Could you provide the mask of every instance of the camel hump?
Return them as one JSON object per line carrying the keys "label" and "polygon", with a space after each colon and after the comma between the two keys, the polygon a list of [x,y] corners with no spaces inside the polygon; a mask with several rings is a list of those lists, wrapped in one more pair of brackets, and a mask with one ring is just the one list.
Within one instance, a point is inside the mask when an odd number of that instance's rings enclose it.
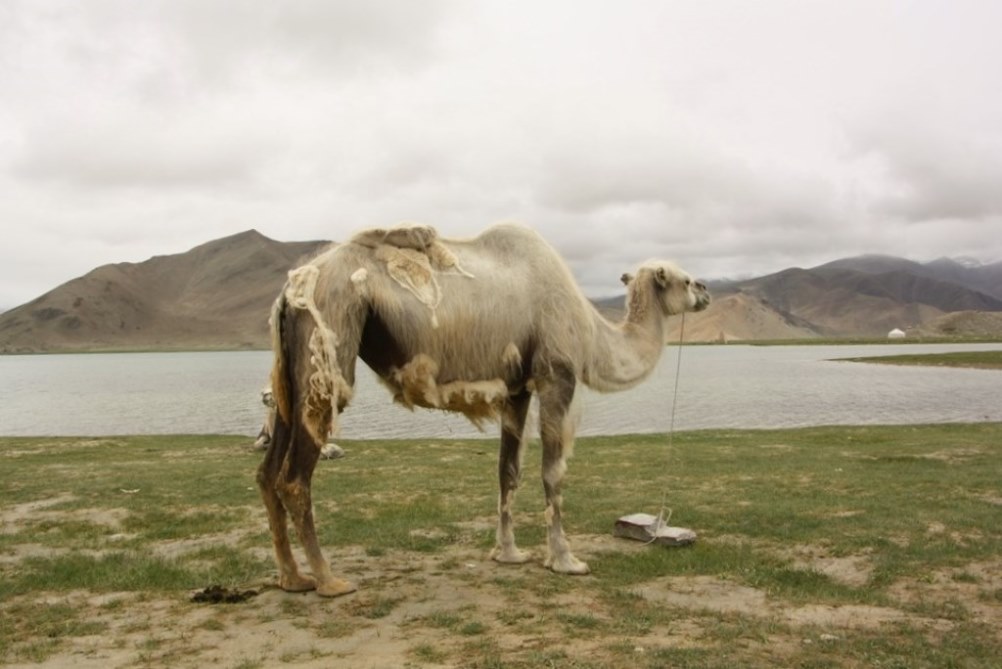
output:
{"label": "camel hump", "polygon": [[[432,328],[438,327],[436,312],[442,298],[442,289],[436,277],[437,274],[455,274],[470,278],[474,276],[462,268],[456,255],[439,240],[437,230],[432,226],[416,223],[402,223],[390,228],[376,228],[360,232],[352,238],[351,243],[371,249],[372,258],[376,262],[382,264],[388,276],[430,310]],[[352,274],[352,282],[361,287],[368,280],[368,272],[361,269]]]}
{"label": "camel hump", "polygon": [[438,234],[436,229],[430,225],[411,222],[404,222],[390,228],[377,228],[361,231],[352,238],[353,243],[372,248],[382,245],[387,245],[403,249],[411,249],[421,251],[426,251],[438,240]]}

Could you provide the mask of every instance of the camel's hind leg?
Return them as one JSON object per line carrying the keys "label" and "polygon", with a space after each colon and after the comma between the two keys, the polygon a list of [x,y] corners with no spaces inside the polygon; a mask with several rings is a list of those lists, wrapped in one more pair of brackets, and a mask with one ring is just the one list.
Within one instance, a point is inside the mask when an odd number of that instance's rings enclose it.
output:
{"label": "camel's hind leg", "polygon": [[566,469],[566,459],[573,449],[574,427],[570,412],[575,390],[576,379],[572,369],[566,366],[554,364],[552,377],[543,382],[537,382],[540,405],[540,426],[543,454],[543,481],[546,504],[546,517],[548,540],[548,554],[544,565],[556,572],[572,574],[586,574],[590,571],[588,565],[573,555],[563,531],[561,519],[562,513],[561,483]]}
{"label": "camel's hind leg", "polygon": [[497,543],[491,554],[494,560],[504,563],[524,563],[530,559],[530,554],[517,548],[515,542],[512,513],[515,493],[520,481],[524,430],[525,421],[532,394],[524,391],[510,398],[506,404],[502,419],[501,445],[499,457],[499,492]]}
{"label": "camel's hind leg", "polygon": [[[272,388],[276,403],[275,427],[271,447],[259,471],[258,481],[268,513],[282,587],[293,591],[315,588],[320,595],[334,596],[354,591],[355,586],[333,576],[319,546],[314,523],[311,489],[311,480],[322,447],[330,431],[334,412],[343,409],[350,397],[351,389],[337,364],[336,337],[326,326],[313,299],[318,270],[314,267],[305,266],[290,274],[290,280],[272,311],[272,332],[276,357],[272,375]],[[289,546],[286,517],[291,516],[316,582],[299,574]],[[341,353],[354,359],[356,344],[352,341]]]}
{"label": "camel's hind leg", "polygon": [[314,522],[311,488],[311,481],[314,469],[319,457],[321,446],[300,425],[292,429],[291,444],[282,466],[277,488],[282,503],[291,516],[314,577],[318,594],[326,596],[337,596],[355,591],[356,587],[350,582],[334,577],[319,545]]}
{"label": "camel's hind leg", "polygon": [[[295,592],[315,589],[323,596],[335,596],[352,592],[356,589],[354,585],[333,576],[320,548],[316,533],[312,507],[311,481],[321,448],[301,425],[290,427],[280,417],[276,423],[271,445],[258,471],[258,482],[268,515],[279,572],[279,585],[286,591]],[[291,516],[313,574],[312,578],[301,574],[292,553],[287,528],[287,515]]]}
{"label": "camel's hind leg", "polygon": [[279,570],[279,584],[282,589],[292,592],[311,590],[316,589],[316,580],[301,574],[293,556],[289,539],[287,523],[287,512],[278,491],[278,482],[283,470],[283,466],[288,450],[289,439],[286,431],[281,440],[276,440],[274,430],[271,441],[264,459],[258,469],[257,481],[267,513],[275,551],[276,560]]}

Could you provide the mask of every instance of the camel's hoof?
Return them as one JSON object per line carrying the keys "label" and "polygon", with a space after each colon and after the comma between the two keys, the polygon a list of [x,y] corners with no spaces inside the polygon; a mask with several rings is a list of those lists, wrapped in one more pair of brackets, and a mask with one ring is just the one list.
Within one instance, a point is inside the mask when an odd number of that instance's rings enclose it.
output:
{"label": "camel's hoof", "polygon": [[315,579],[306,576],[296,575],[296,576],[280,578],[279,585],[281,589],[287,592],[303,592],[315,590],[317,586]]}
{"label": "camel's hoof", "polygon": [[356,591],[357,587],[353,583],[339,579],[333,578],[330,580],[317,586],[317,593],[322,596],[327,597],[336,597],[345,595]]}
{"label": "camel's hoof", "polygon": [[491,553],[491,557],[494,561],[505,564],[523,564],[530,561],[532,558],[531,552],[520,550],[514,546],[504,547],[496,546]]}
{"label": "camel's hoof", "polygon": [[587,564],[570,554],[566,554],[557,559],[549,558],[544,565],[556,573],[575,575],[586,575],[590,573],[590,569]]}

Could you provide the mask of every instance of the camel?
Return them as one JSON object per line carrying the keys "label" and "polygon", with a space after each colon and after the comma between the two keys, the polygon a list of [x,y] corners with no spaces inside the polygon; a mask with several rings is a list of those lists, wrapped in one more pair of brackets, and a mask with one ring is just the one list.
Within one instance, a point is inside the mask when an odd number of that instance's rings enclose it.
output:
{"label": "camel", "polygon": [[[256,475],[272,535],[281,588],[292,592],[314,590],[325,597],[353,593],[356,585],[334,576],[317,540],[312,507],[311,480],[322,445],[352,396],[357,358],[368,364],[402,405],[459,412],[479,426],[488,421],[500,421],[498,522],[492,558],[499,563],[525,563],[532,557],[516,546],[512,516],[515,491],[519,484],[527,414],[533,394],[538,398],[547,543],[544,566],[560,574],[587,574],[590,567],[573,555],[562,527],[561,484],[573,445],[575,426],[571,410],[578,382],[602,392],[620,391],[637,385],[652,372],[666,345],[667,319],[675,314],[705,309],[711,299],[705,286],[668,261],[649,261],[621,279],[627,286],[626,317],[616,325],[603,318],[580,291],[561,256],[535,231],[513,224],[495,225],[471,240],[441,239],[433,226],[408,224],[392,228],[363,231],[292,272],[272,308],[270,324],[275,359],[270,380],[276,406],[272,439]],[[287,523],[290,514],[313,575],[301,574],[290,548]]]}

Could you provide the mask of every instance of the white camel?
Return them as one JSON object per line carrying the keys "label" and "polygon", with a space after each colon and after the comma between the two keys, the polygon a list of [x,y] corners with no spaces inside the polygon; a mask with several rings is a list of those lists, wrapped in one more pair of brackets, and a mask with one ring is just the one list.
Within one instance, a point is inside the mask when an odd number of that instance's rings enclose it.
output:
{"label": "white camel", "polygon": [[[267,511],[278,565],[280,586],[287,591],[317,590],[320,595],[336,596],[355,591],[353,583],[334,577],[317,541],[312,511],[311,480],[318,456],[334,423],[351,399],[357,357],[374,370],[402,404],[460,412],[475,422],[501,420],[499,517],[492,559],[505,563],[525,563],[531,556],[516,547],[512,517],[514,493],[519,481],[526,417],[533,392],[538,396],[548,539],[545,566],[558,573],[588,574],[588,566],[572,554],[561,525],[561,483],[573,444],[574,426],[569,412],[578,382],[600,391],[619,391],[637,385],[651,373],[665,348],[669,316],[704,309],[710,301],[706,288],[670,262],[650,261],[622,279],[627,285],[627,313],[621,324],[608,323],[581,293],[562,259],[538,234],[522,226],[496,225],[472,240],[441,240],[433,227],[414,225],[363,232],[293,272],[272,310],[271,325],[275,358],[271,381],[277,408],[273,436],[257,477]],[[290,513],[313,575],[301,575],[291,552],[286,516]]]}

